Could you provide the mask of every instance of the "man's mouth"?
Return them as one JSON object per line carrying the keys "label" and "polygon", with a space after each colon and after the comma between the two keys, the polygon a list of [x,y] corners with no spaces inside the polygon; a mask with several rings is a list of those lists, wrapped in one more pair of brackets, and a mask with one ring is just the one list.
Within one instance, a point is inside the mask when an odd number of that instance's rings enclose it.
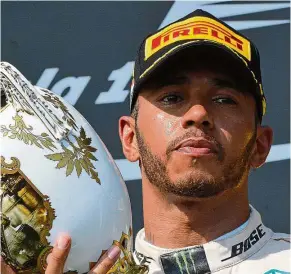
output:
{"label": "man's mouth", "polygon": [[209,141],[203,138],[190,138],[185,140],[178,144],[174,151],[176,151],[180,153],[186,154],[193,157],[200,157],[210,155],[217,153],[217,149],[216,145]]}

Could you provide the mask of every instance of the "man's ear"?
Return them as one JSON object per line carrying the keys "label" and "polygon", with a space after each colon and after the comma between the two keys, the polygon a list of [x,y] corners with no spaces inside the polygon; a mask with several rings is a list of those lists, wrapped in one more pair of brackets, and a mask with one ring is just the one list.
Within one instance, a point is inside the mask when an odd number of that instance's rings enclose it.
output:
{"label": "man's ear", "polygon": [[251,159],[251,167],[256,168],[254,169],[261,167],[265,162],[271,148],[271,147],[273,140],[273,130],[268,126],[262,126],[258,125],[257,131],[256,146]]}
{"label": "man's ear", "polygon": [[122,116],[119,120],[119,134],[123,149],[123,152],[125,156],[129,161],[134,162],[138,160],[139,158],[139,153],[136,139],[135,130],[135,119],[129,116]]}

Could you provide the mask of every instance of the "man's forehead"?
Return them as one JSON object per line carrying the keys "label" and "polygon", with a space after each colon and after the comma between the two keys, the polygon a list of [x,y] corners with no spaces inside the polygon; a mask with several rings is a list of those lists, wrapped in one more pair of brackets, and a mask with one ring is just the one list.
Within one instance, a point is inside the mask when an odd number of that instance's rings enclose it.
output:
{"label": "man's forehead", "polygon": [[198,67],[186,68],[188,67],[176,68],[172,68],[166,69],[157,74],[148,80],[145,84],[143,89],[152,89],[156,90],[165,86],[176,85],[182,85],[189,84],[187,85],[195,84],[199,85],[200,84],[218,85],[222,86],[224,85],[229,86],[231,85],[234,89],[237,85],[235,79],[230,74],[223,70],[219,68],[196,66]]}

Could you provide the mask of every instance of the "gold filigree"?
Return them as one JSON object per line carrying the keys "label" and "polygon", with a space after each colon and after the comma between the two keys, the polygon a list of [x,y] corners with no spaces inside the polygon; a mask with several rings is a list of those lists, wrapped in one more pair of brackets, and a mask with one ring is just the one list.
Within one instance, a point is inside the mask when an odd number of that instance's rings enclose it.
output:
{"label": "gold filigree", "polygon": [[[7,163],[6,164],[5,159],[2,155],[1,157],[1,169],[2,167],[5,171],[5,174],[13,174],[17,173],[15,171],[20,169],[20,164],[19,160],[15,157],[11,157],[11,163]],[[4,176],[4,172],[3,170],[3,174]],[[2,176],[2,171],[1,174]],[[2,183],[2,180],[1,181]]]}
{"label": "gold filigree", "polygon": [[[92,160],[97,162],[97,158],[91,153],[98,150],[90,145],[92,141],[91,138],[87,137],[84,129],[81,127],[79,136],[71,135],[76,139],[77,144],[73,143],[67,135],[64,139],[61,144],[63,150],[62,152],[46,155],[45,157],[53,161],[58,161],[56,168],[60,169],[66,167],[66,176],[70,176],[75,168],[78,177],[80,177],[83,170],[93,179],[98,183],[101,184],[98,173],[95,169],[94,165],[92,164]],[[17,114],[12,118],[15,122],[14,125],[9,125],[9,128],[3,125],[1,126],[0,130],[4,137],[8,137],[11,139],[17,139],[29,145],[35,145],[40,148],[47,148],[53,151],[56,149],[55,145],[53,143],[54,141],[50,138],[48,134],[44,132],[38,135],[32,133],[33,127],[29,125],[28,127],[23,120],[23,117]],[[68,147],[64,146],[64,141],[68,143]]]}
{"label": "gold filigree", "polygon": [[53,248],[52,246],[47,246],[49,247],[45,247],[40,253],[37,259],[37,265],[38,269],[39,269],[43,270],[40,272],[44,273],[44,272],[47,267],[47,258],[48,256],[51,252]]}
{"label": "gold filigree", "polygon": [[122,233],[122,235],[119,241],[114,240],[112,245],[115,245],[119,247],[123,256],[122,258],[119,258],[112,268],[106,273],[108,274],[118,274],[122,273],[131,274],[144,274],[148,273],[148,267],[144,265],[137,265],[134,260],[132,253],[130,250],[130,239],[132,236],[132,229],[130,228],[128,234]]}
{"label": "gold filigree", "polygon": [[59,162],[55,167],[59,169],[66,167],[66,176],[69,176],[75,168],[78,178],[84,169],[88,175],[98,183],[101,184],[100,180],[98,176],[98,172],[94,170],[95,168],[91,161],[97,161],[97,158],[91,153],[96,151],[97,149],[91,146],[91,138],[87,137],[84,129],[81,126],[80,132],[80,136],[73,135],[77,143],[77,145],[72,142],[67,136],[65,140],[69,145],[72,149],[65,147],[64,143],[61,144],[63,152],[45,155],[48,159]]}
{"label": "gold filigree", "polygon": [[36,135],[32,133],[33,127],[29,125],[28,127],[23,120],[23,117],[21,116],[17,113],[13,118],[14,122],[15,120],[14,125],[10,124],[8,129],[5,125],[1,125],[0,131],[2,132],[3,136],[4,137],[8,136],[11,139],[17,139],[24,142],[26,144],[35,145],[40,148],[44,148],[44,147],[49,149],[52,151],[57,148],[53,145],[53,141],[49,136],[48,134],[44,132],[40,135]]}
{"label": "gold filigree", "polygon": [[30,180],[25,175],[20,168],[20,162],[16,157],[11,157],[11,163],[5,162],[5,158],[1,155],[1,244],[2,246],[1,255],[8,264],[18,273],[26,274],[31,273],[44,273],[45,269],[36,262],[44,261],[43,254],[47,251],[52,248],[46,238],[50,233],[55,216],[55,212],[51,205],[47,196],[42,194]]}
{"label": "gold filigree", "polygon": [[63,115],[62,119],[68,123],[74,130],[77,130],[78,128],[75,122],[75,120],[71,113],[70,113],[68,109],[63,103],[58,96],[57,96],[48,90],[46,89],[41,88],[41,90],[45,92],[45,95],[43,95],[43,98],[52,104],[56,109],[60,109],[63,113]]}

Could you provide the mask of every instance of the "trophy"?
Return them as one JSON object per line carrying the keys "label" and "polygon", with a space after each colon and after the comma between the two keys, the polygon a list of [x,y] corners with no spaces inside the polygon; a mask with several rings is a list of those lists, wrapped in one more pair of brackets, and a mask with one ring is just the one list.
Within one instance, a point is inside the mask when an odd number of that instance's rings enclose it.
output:
{"label": "trophy", "polygon": [[147,273],[147,267],[136,265],[132,255],[132,221],[130,201],[126,186],[114,161],[102,141],[91,126],[77,110],[51,91],[33,85],[14,67],[9,63],[1,62],[1,108],[0,112],[1,164],[1,255],[5,262],[17,273],[44,273],[47,265],[46,260],[59,233],[66,232],[72,237],[72,244],[70,253],[65,264],[64,273],[86,273],[95,265],[106,250],[113,244],[118,246],[121,250],[121,255],[115,264],[108,273]]}

